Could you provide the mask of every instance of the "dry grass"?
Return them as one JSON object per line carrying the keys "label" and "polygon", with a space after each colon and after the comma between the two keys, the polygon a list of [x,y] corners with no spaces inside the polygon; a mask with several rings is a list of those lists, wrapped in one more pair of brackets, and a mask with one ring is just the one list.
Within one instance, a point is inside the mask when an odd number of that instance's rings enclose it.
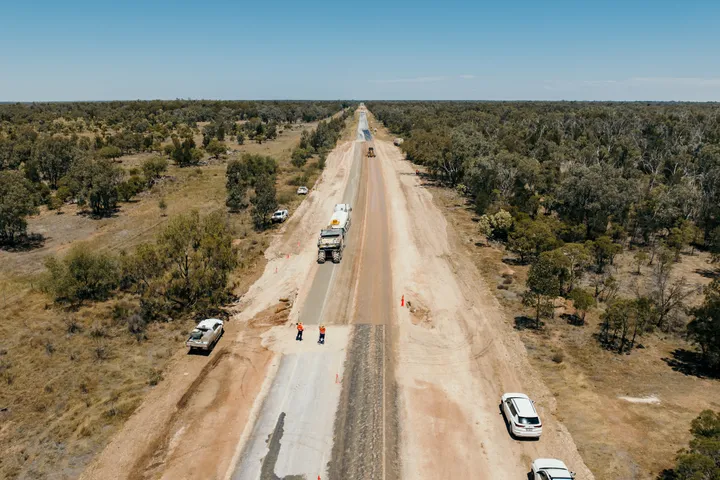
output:
{"label": "dry grass", "polygon": [[[65,206],[60,214],[44,211],[29,221],[29,231],[43,234],[46,238],[42,247],[26,252],[0,252],[0,436],[0,478],[76,478],[95,453],[99,452],[122,423],[140,404],[145,394],[162,379],[162,371],[183,346],[184,337],[194,323],[193,318],[149,325],[144,339],[131,335],[126,326],[113,323],[111,312],[113,301],[89,305],[76,312],[66,311],[54,305],[36,286],[47,255],[61,254],[76,242],[86,242],[89,248],[117,253],[152,239],[172,215],[196,209],[203,213],[224,207],[226,158],[202,166],[181,169],[172,165],[161,182],[132,202],[123,204],[115,216],[97,221],[81,214],[75,206]],[[279,160],[278,195],[284,206],[293,210],[302,199],[287,181],[301,172],[289,163],[291,151],[297,145],[302,130],[315,125],[298,126],[284,131],[276,140],[262,144],[228,145],[233,152],[229,158],[247,152],[274,156]],[[229,215],[240,253],[241,266],[232,277],[237,295],[243,293],[261,272],[265,263],[263,254],[273,230],[259,234],[252,229],[249,213]],[[133,155],[120,159],[124,168],[138,167],[147,155]],[[309,187],[320,173],[309,165]],[[167,202],[166,216],[162,216],[158,204],[161,197]]]}
{"label": "dry grass", "polygon": [[[572,325],[558,315],[546,321],[545,329],[538,332],[528,329],[519,331],[528,351],[532,363],[557,398],[558,416],[572,434],[585,461],[598,479],[654,479],[662,469],[670,467],[677,451],[687,445],[690,421],[704,408],[719,409],[720,381],[685,374],[687,366],[675,352],[693,349],[680,336],[672,334],[651,334],[641,339],[642,348],[623,356],[601,349],[594,336],[598,331],[599,317],[597,311],[590,311],[585,327]],[[515,319],[528,313],[521,305],[519,295],[523,288],[527,266],[509,266],[502,262],[504,254],[501,246],[487,246],[477,230],[473,214],[459,195],[448,189],[432,188],[435,201],[443,208],[449,221],[460,233],[479,270],[491,286],[500,285],[508,288],[494,289],[495,294],[505,309],[507,321],[514,325]],[[707,253],[683,256],[672,274],[677,277],[684,276],[692,285],[704,285],[710,281]],[[633,251],[617,257],[615,274],[622,285],[621,291],[632,292],[636,285],[645,286],[652,267],[643,266],[640,277],[634,273]],[[655,394],[660,400],[659,404],[632,403],[619,397],[644,397]],[[507,285],[502,274],[512,271],[515,280]],[[697,295],[692,301],[700,301]]]}

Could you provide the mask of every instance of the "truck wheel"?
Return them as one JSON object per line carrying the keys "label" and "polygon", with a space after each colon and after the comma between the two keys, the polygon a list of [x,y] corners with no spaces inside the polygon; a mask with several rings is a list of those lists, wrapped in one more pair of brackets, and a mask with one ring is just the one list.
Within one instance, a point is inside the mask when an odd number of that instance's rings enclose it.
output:
{"label": "truck wheel", "polygon": [[322,250],[321,249],[318,253],[317,262],[321,264],[325,263],[326,257],[325,252]]}
{"label": "truck wheel", "polygon": [[332,254],[332,258],[334,263],[339,263],[341,259],[341,254],[340,250],[333,250]]}

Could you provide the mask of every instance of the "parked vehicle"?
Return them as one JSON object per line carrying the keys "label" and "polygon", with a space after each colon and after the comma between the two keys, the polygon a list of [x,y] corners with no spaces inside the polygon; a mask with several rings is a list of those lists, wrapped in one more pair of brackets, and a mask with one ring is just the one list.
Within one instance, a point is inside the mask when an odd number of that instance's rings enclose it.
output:
{"label": "parked vehicle", "polygon": [[272,215],[271,220],[274,223],[281,223],[285,221],[288,217],[289,213],[287,209],[281,209],[283,210],[278,210]]}
{"label": "parked vehicle", "polygon": [[321,230],[317,245],[318,245],[318,263],[325,263],[328,255],[330,255],[334,263],[338,263],[341,261],[343,252],[345,247],[345,236],[350,227],[351,221],[350,213],[353,208],[348,204],[336,204],[329,224],[325,229]]}
{"label": "parked vehicle", "polygon": [[305,186],[300,186],[297,190],[297,194],[300,195],[306,195],[309,193],[309,189]]}
{"label": "parked vehicle", "polygon": [[207,351],[211,350],[223,334],[224,321],[217,319],[207,319],[200,322],[195,329],[191,331],[189,338],[186,342],[186,346],[192,351],[195,349],[199,349]]}
{"label": "parked vehicle", "polygon": [[501,408],[512,435],[516,437],[539,438],[542,433],[542,424],[533,402],[528,396],[522,393],[506,393],[501,398]]}
{"label": "parked vehicle", "polygon": [[569,471],[565,464],[561,460],[540,458],[533,461],[531,469],[531,480],[571,480],[575,478],[575,473]]}

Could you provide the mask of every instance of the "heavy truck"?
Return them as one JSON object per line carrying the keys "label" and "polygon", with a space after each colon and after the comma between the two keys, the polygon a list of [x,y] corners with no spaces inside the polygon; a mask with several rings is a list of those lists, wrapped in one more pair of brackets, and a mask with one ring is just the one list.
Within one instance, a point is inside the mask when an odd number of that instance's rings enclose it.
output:
{"label": "heavy truck", "polygon": [[350,214],[352,207],[348,204],[336,204],[328,226],[321,230],[317,243],[318,249],[318,263],[323,264],[329,255],[334,263],[338,263],[342,260],[343,251],[345,247],[345,236],[351,224],[351,218]]}

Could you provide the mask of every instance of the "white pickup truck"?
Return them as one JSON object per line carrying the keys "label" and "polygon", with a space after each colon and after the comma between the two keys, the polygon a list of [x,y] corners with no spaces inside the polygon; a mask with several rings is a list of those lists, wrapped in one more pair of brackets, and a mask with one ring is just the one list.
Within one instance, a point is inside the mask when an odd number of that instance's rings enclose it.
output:
{"label": "white pickup truck", "polygon": [[281,223],[287,220],[289,214],[288,210],[284,209],[280,210],[278,210],[272,215],[271,220],[274,223]]}
{"label": "white pickup truck", "polygon": [[201,321],[194,330],[192,330],[186,343],[186,346],[190,348],[190,351],[197,349],[208,351],[211,350],[223,334],[224,321],[217,319],[207,319]]}

